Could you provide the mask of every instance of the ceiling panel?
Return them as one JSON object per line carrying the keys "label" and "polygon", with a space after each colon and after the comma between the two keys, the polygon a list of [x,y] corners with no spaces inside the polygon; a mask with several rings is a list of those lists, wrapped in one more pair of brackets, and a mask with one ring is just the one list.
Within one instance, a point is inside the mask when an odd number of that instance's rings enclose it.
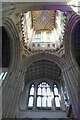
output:
{"label": "ceiling panel", "polygon": [[57,80],[61,74],[61,70],[56,63],[45,60],[41,60],[33,63],[27,68],[25,80],[26,82],[34,79],[43,78],[45,77],[51,79],[55,80],[53,79]]}
{"label": "ceiling panel", "polygon": [[37,11],[32,11],[32,16],[33,28],[36,30],[46,30],[44,29],[48,30],[52,30],[54,28],[55,20],[55,11],[53,10],[39,10]]}

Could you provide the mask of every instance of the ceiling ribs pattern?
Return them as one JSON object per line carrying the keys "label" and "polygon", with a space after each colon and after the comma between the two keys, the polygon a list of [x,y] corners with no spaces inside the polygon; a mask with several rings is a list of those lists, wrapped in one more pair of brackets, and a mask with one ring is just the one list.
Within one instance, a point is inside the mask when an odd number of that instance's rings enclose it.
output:
{"label": "ceiling ribs pattern", "polygon": [[28,81],[40,78],[45,78],[43,77],[48,78],[54,80],[58,80],[60,75],[61,75],[61,70],[56,63],[49,61],[45,60],[41,60],[36,62],[35,62],[30,65],[27,69],[26,76],[25,80]]}
{"label": "ceiling ribs pattern", "polygon": [[42,10],[38,11],[32,11],[32,16],[33,28],[36,30],[52,30],[54,28],[55,20],[55,11],[53,10]]}

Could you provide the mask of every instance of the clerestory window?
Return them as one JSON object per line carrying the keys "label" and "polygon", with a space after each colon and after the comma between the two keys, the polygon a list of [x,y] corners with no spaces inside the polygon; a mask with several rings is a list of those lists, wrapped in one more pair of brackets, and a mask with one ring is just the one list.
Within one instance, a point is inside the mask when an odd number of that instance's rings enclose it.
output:
{"label": "clerestory window", "polygon": [[41,32],[37,31],[34,36],[34,38],[32,42],[41,42]]}
{"label": "clerestory window", "polygon": [[51,32],[47,32],[46,35],[47,39],[46,42],[52,42],[52,39]]}

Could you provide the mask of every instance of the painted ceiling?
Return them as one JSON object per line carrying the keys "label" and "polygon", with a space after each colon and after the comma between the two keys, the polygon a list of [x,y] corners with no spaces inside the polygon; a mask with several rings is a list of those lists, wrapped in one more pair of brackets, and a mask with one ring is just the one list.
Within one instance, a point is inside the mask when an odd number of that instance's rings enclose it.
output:
{"label": "painted ceiling", "polygon": [[55,20],[55,11],[53,10],[42,10],[38,11],[32,11],[32,16],[33,28],[36,30],[52,30],[54,28]]}

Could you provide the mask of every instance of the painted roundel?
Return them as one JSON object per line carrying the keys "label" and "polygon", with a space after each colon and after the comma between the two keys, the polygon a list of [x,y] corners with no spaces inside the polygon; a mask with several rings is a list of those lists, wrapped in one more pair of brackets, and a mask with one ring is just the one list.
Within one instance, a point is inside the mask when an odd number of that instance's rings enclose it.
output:
{"label": "painted roundel", "polygon": [[38,11],[32,11],[32,16],[33,28],[36,30],[52,30],[54,28],[55,20],[55,11],[53,10],[42,10]]}

